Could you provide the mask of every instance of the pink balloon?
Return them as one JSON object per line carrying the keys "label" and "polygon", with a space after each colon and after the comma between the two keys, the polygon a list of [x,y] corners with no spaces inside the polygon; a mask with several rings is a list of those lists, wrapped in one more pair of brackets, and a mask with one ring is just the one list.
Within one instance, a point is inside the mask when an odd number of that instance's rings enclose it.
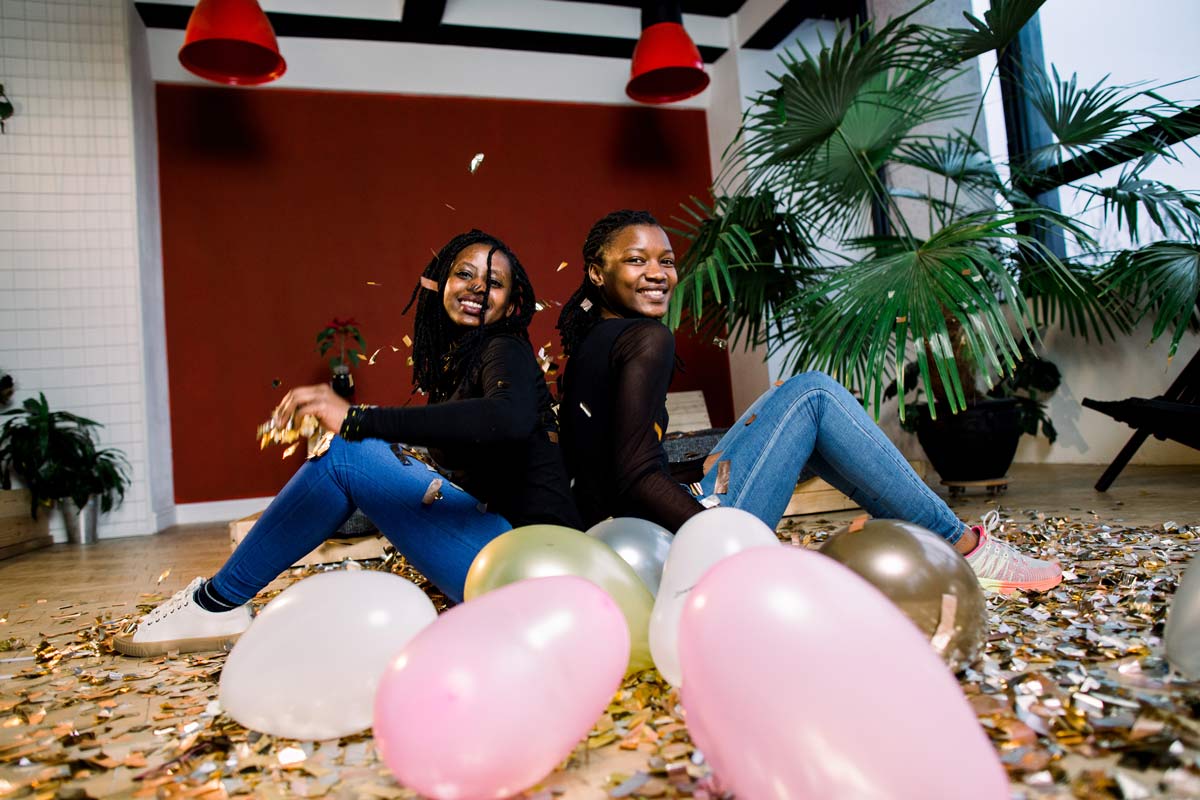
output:
{"label": "pink balloon", "polygon": [[744,800],[854,798],[886,800],[945,798],[1002,799],[1009,797],[1008,781],[992,747],[955,680],[913,624],[883,594],[842,565],[816,553],[791,548],[750,549],[722,560],[700,580],[684,609],[677,642],[685,681],[680,691],[688,729],[722,785]]}
{"label": "pink balloon", "polygon": [[492,591],[448,611],[414,637],[393,660],[381,680],[376,698],[374,724],[375,742],[388,768],[402,784],[436,800],[467,800],[510,797],[535,784],[559,764],[590,729],[619,688],[629,656],[630,638],[624,615],[608,593],[586,580],[571,575],[520,581]]}

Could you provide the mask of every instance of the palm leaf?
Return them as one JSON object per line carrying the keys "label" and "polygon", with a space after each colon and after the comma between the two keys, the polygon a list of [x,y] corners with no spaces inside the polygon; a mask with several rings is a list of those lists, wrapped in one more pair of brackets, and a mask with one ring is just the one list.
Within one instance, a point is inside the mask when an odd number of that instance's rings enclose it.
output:
{"label": "palm leaf", "polygon": [[972,28],[953,28],[946,31],[944,43],[950,56],[950,63],[960,63],[973,59],[986,52],[1003,50],[1044,4],[1045,0],[992,0],[990,10],[985,11],[983,21],[964,10],[963,15]]}
{"label": "palm leaf", "polygon": [[1156,242],[1138,250],[1121,252],[1099,278],[1106,288],[1106,292],[1129,298],[1136,307],[1135,323],[1153,313],[1154,319],[1151,341],[1156,341],[1169,327],[1172,331],[1169,358],[1174,356],[1186,328],[1200,323],[1197,305],[1200,300],[1200,245],[1189,242]]}
{"label": "palm leaf", "polygon": [[[953,182],[966,191],[977,205],[993,205],[997,194],[1002,192],[1003,184],[989,155],[975,139],[960,131],[947,136],[922,136],[906,139],[893,155],[893,162],[911,166]],[[922,200],[949,209],[957,207],[957,197],[947,200],[917,193]]]}
{"label": "palm leaf", "polygon": [[[933,376],[945,388],[951,412],[965,407],[965,392],[971,389],[962,385],[946,320],[957,321],[974,367],[989,385],[1011,370],[1020,357],[1018,338],[1028,341],[1034,330],[1034,316],[1009,268],[996,256],[996,244],[1005,243],[1010,247],[1039,248],[1032,238],[1015,233],[1015,225],[1041,217],[1036,211],[978,214],[950,223],[914,248],[898,238],[885,248],[876,247],[876,256],[849,264],[827,274],[825,282],[797,300],[788,311],[808,315],[805,331],[812,338],[794,353],[804,354],[809,363],[790,365],[794,368],[819,368],[834,373],[869,400],[877,416],[887,386],[901,371],[898,361],[913,345],[931,411],[934,403]],[[1051,253],[1043,253],[1047,270],[1057,270],[1060,285],[1082,291]],[[1008,303],[1018,324],[1018,335],[1012,334],[1002,306]]]}
{"label": "palm leaf", "polygon": [[716,336],[728,336],[734,342],[759,343],[766,339],[766,315],[796,294],[806,279],[811,252],[803,229],[794,217],[776,210],[777,203],[768,191],[754,196],[718,198],[711,208],[695,197],[683,207],[689,218],[675,218],[683,227],[670,230],[692,241],[678,266],[680,277],[666,320],[671,327],[678,327],[686,313],[698,330]]}
{"label": "palm leaf", "polygon": [[[781,54],[782,74],[772,75],[778,86],[753,98],[728,160],[736,172],[724,174],[716,183],[731,187],[740,195],[762,188],[774,191],[778,197],[804,196],[809,189],[827,186],[838,176],[872,170],[886,161],[887,146],[920,121],[917,117],[946,119],[961,111],[964,99],[939,97],[944,81],[937,77],[923,43],[922,29],[907,22],[909,14],[892,20],[875,32],[869,25],[856,30],[840,26],[833,39],[816,54],[803,47]],[[851,199],[844,204],[855,205],[862,183],[850,188]]]}
{"label": "palm leaf", "polygon": [[1177,106],[1159,97],[1154,90],[1139,89],[1137,85],[1108,85],[1105,78],[1090,86],[1080,86],[1075,74],[1064,80],[1053,66],[1049,76],[1042,70],[1034,70],[1024,75],[1023,82],[1031,105],[1053,135],[1055,142],[1031,151],[1011,166],[1017,174],[1035,173],[1072,159],[1086,159],[1099,148],[1109,146],[1126,148],[1125,156],[1133,158],[1166,150],[1155,140],[1142,141],[1129,135],[1148,124],[1161,121],[1163,112],[1177,110]]}
{"label": "palm leaf", "polygon": [[1083,184],[1077,185],[1077,189],[1091,194],[1102,200],[1105,221],[1113,217],[1118,228],[1125,228],[1134,243],[1139,242],[1139,212],[1144,211],[1146,216],[1164,237],[1200,237],[1200,192],[1193,190],[1181,190],[1161,182],[1142,178],[1141,173],[1144,166],[1140,163],[1136,168],[1124,170],[1114,185],[1105,187]]}

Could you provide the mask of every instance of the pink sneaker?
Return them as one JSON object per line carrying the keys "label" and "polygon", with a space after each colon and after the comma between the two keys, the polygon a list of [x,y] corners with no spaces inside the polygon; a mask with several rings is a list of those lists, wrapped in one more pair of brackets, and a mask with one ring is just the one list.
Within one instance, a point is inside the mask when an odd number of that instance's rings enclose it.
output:
{"label": "pink sneaker", "polygon": [[990,511],[983,518],[983,526],[973,526],[979,535],[979,543],[965,558],[976,574],[981,585],[985,590],[1008,594],[1015,590],[1034,591],[1046,591],[1058,585],[1062,580],[1062,571],[1059,563],[1040,560],[1021,554],[1012,545],[992,537],[992,530],[998,526],[999,516],[996,511]]}

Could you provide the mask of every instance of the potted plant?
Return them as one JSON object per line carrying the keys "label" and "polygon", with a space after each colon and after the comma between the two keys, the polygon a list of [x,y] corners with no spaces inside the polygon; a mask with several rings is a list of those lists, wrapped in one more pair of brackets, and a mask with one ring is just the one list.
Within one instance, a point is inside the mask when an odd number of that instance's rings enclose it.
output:
{"label": "potted plant", "polygon": [[[986,51],[1002,52],[1040,7],[1043,0],[993,0],[984,20],[965,14],[972,28],[945,30],[912,23],[911,13],[882,25],[842,29],[818,52],[784,53],[773,86],[753,97],[710,202],[687,202],[680,232],[693,241],[679,265],[680,280],[668,321],[677,326],[685,312],[701,325],[782,355],[790,370],[823,369],[849,386],[876,415],[912,360],[928,418],[943,419],[1002,392],[1050,324],[1101,340],[1128,331],[1141,315],[1156,314],[1155,337],[1172,328],[1172,352],[1195,311],[1200,270],[1200,202],[1194,194],[1143,177],[1149,163],[1172,156],[1169,141],[1200,131],[1197,113],[1165,100],[1155,87],[1078,86],[1075,78],[1037,71],[1020,76],[1031,105],[1052,134],[1053,143],[1018,154],[1001,166],[973,137],[984,112],[982,96],[953,96],[946,91],[951,80]],[[1132,237],[1133,249],[1106,251],[1081,223],[1058,212],[1041,192],[1060,184],[1094,198],[1105,218]],[[1089,163],[1131,160],[1114,187],[1088,183]],[[1155,235],[1174,241],[1138,247],[1138,210]],[[1055,235],[1073,240],[1078,255],[1067,260],[1046,244]],[[944,133],[929,133],[931,122],[945,126],[963,120],[971,123]],[[905,392],[898,392],[898,414],[906,421]],[[1063,183],[1053,177],[1078,173],[1085,177]]]}
{"label": "potted plant", "polygon": [[[916,435],[935,470],[951,485],[977,481],[987,481],[1003,477],[1013,461],[1021,435],[1044,435],[1052,445],[1057,439],[1057,432],[1047,412],[1045,399],[1057,389],[1061,382],[1061,373],[1055,364],[1040,357],[1026,345],[1022,345],[1022,358],[1015,369],[984,392],[973,391],[968,394],[967,408],[957,414],[943,414],[936,418],[926,406],[917,405],[916,413],[905,417],[900,426]],[[903,392],[912,393],[918,391],[920,380],[919,366],[914,360],[905,366],[903,381]],[[885,400],[895,396],[897,390],[895,383],[885,391]],[[935,379],[935,393],[939,385]]]}
{"label": "potted plant", "polygon": [[343,319],[335,317],[317,334],[317,346],[319,354],[324,356],[331,350],[335,351],[329,359],[332,376],[331,385],[336,393],[343,398],[351,399],[354,393],[354,384],[351,368],[355,361],[364,359],[366,347],[365,342],[353,318]]}
{"label": "potted plant", "polygon": [[[30,515],[36,520],[40,509],[47,509],[56,501],[60,501],[67,521],[68,538],[74,541],[95,541],[95,512],[88,518],[87,509],[98,505],[106,512],[122,501],[129,482],[129,465],[122,453],[114,449],[97,449],[94,434],[100,423],[65,411],[52,411],[44,395],[39,393],[38,398],[29,398],[19,407],[3,413],[8,418],[0,428],[0,488],[11,489],[14,474],[26,486],[30,494]],[[85,530],[71,524],[80,520],[80,511],[87,525]]]}

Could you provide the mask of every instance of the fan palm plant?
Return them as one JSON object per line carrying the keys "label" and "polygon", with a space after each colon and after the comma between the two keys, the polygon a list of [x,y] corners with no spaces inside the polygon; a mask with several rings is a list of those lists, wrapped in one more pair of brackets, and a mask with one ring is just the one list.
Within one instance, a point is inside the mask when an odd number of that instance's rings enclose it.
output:
{"label": "fan palm plant", "polygon": [[[876,416],[912,358],[930,413],[959,411],[987,387],[1012,375],[1045,326],[1058,324],[1079,335],[1104,338],[1128,331],[1145,314],[1155,315],[1154,337],[1170,330],[1172,354],[1188,324],[1195,324],[1200,278],[1200,196],[1143,177],[1150,162],[1174,158],[1163,137],[1137,133],[1190,125],[1183,133],[1200,132],[1200,123],[1153,88],[1078,85],[1076,78],[1038,71],[1018,77],[1053,136],[1053,143],[997,164],[974,136],[982,116],[982,97],[953,95],[950,83],[986,51],[1003,51],[1045,0],[995,0],[983,20],[966,13],[970,28],[944,30],[915,24],[911,13],[880,26],[841,27],[818,51],[785,52],[771,88],[754,96],[716,182],[713,200],[685,202],[679,231],[693,242],[680,264],[680,280],[668,321],[677,326],[685,312],[701,326],[784,355],[790,370],[825,369],[863,397]],[[1068,187],[1096,198],[1106,220],[1126,229],[1136,245],[1140,221],[1166,240],[1118,252],[1104,252],[1088,228],[1037,199],[1056,169],[1075,168],[1114,152],[1134,162],[1114,186],[1102,187],[1076,179]],[[1062,259],[1043,243],[1046,231],[1072,239],[1080,255]],[[931,122],[945,128],[964,119],[971,124],[946,132],[929,133]],[[900,392],[899,414],[905,416],[904,391]]]}

